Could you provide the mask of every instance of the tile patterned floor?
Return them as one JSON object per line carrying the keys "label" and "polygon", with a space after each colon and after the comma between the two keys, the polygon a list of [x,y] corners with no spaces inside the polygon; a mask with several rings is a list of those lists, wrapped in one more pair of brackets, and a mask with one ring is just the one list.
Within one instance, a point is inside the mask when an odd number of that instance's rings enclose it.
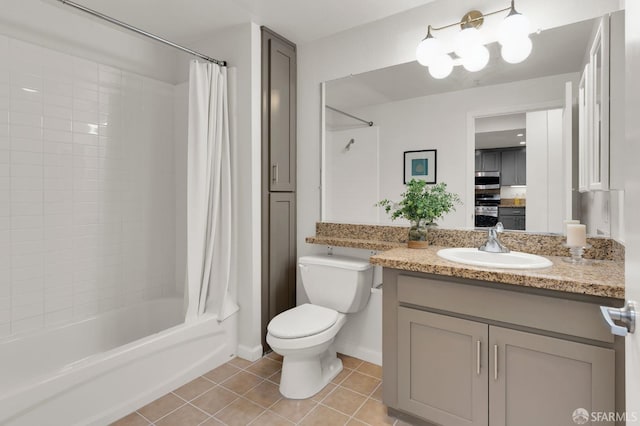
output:
{"label": "tile patterned floor", "polygon": [[290,400],[282,397],[278,390],[282,364],[280,355],[272,353],[253,363],[236,358],[162,397],[116,422],[112,426],[202,426],[225,425],[231,426],[250,425],[260,426],[285,425],[347,425],[351,426],[364,425],[407,425],[401,421],[386,415],[386,408],[381,401],[381,367],[358,359],[342,355],[344,369],[326,388],[316,395],[306,400]]}

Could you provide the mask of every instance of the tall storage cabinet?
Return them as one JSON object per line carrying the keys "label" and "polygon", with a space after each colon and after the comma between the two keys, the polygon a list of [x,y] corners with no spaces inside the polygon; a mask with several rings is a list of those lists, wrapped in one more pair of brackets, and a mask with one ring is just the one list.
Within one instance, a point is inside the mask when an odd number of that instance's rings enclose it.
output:
{"label": "tall storage cabinet", "polygon": [[296,118],[296,46],[267,28],[261,27],[262,43],[262,94],[261,98],[262,118],[262,310],[262,337],[263,347],[267,349],[266,338],[266,328],[270,320],[278,314],[294,306],[296,299]]}

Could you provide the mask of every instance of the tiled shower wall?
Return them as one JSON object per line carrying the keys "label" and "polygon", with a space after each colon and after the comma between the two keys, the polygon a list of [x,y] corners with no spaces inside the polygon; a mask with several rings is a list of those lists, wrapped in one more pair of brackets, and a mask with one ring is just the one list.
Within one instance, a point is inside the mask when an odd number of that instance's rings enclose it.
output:
{"label": "tiled shower wall", "polygon": [[104,311],[175,292],[175,204],[173,152],[173,86],[168,84],[6,37],[0,36],[0,337],[82,319]]}

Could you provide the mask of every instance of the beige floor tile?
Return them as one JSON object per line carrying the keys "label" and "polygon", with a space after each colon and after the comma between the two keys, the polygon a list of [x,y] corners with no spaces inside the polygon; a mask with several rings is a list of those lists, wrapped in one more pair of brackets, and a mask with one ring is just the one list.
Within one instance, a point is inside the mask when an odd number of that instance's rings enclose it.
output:
{"label": "beige floor tile", "polygon": [[362,407],[356,414],[354,417],[358,420],[362,421],[372,426],[393,425],[396,419],[388,416],[387,413],[387,407],[382,403],[369,398]]}
{"label": "beige floor tile", "polygon": [[367,396],[371,394],[382,381],[370,376],[364,375],[356,371],[352,372],[340,385]]}
{"label": "beige floor tile", "polygon": [[212,382],[201,377],[198,377],[192,381],[173,391],[173,393],[186,400],[189,401],[201,395],[215,386]]}
{"label": "beige floor tile", "polygon": [[111,426],[148,426],[151,424],[138,413],[134,412],[127,416],[110,425]]}
{"label": "beige floor tile", "polygon": [[251,426],[290,426],[295,424],[279,416],[271,411],[267,411],[260,415],[257,419],[251,423]]}
{"label": "beige floor tile", "polygon": [[338,357],[342,360],[344,368],[354,369],[358,368],[363,362],[362,360],[346,355],[342,354],[338,354]]}
{"label": "beige floor tile", "polygon": [[345,388],[340,386],[329,394],[322,402],[322,404],[339,411],[350,416],[352,416],[365,401],[368,398]]}
{"label": "beige floor tile", "polygon": [[241,371],[241,369],[229,363],[226,363],[207,373],[203,376],[217,383],[220,383],[228,379],[228,378]]}
{"label": "beige floor tile", "polygon": [[283,361],[283,359],[282,355],[278,354],[277,353],[273,351],[266,355],[267,357],[276,361],[281,362]]}
{"label": "beige floor tile", "polygon": [[413,426],[412,424],[399,419],[398,418],[394,426]]}
{"label": "beige floor tile", "polygon": [[312,396],[312,399],[319,402],[321,401],[335,389],[338,386],[332,383],[329,383],[319,392],[316,395]]}
{"label": "beige floor tile", "polygon": [[209,418],[209,416],[193,406],[188,404],[186,404],[173,412],[154,423],[157,426],[196,426]]}
{"label": "beige floor tile", "polygon": [[281,370],[282,366],[280,362],[275,361],[264,356],[263,358],[246,368],[246,370],[261,377],[266,378]]}
{"label": "beige floor tile", "polygon": [[334,426],[345,425],[349,419],[349,417],[330,408],[320,405],[319,405],[314,409],[300,422],[300,425],[309,426]]}
{"label": "beige floor tile", "polygon": [[237,396],[231,392],[219,386],[217,386],[199,397],[190,402],[192,404],[206,412],[213,415],[237,399]]}
{"label": "beige floor tile", "polygon": [[347,426],[368,426],[367,424],[360,421],[356,419],[352,418],[351,418],[347,424]]}
{"label": "beige floor tile", "polygon": [[224,426],[224,423],[212,417],[210,419],[200,425],[201,426],[216,426],[220,425]]}
{"label": "beige floor tile", "polygon": [[282,417],[295,423],[299,422],[304,417],[317,405],[317,402],[310,399],[297,400],[289,399],[282,399],[269,409]]}
{"label": "beige floor tile", "polygon": [[253,364],[251,361],[248,361],[244,359],[236,357],[229,361],[228,360],[228,364],[230,364],[239,368],[243,369],[248,367]]}
{"label": "beige floor tile", "polygon": [[279,371],[277,372],[268,378],[268,380],[279,385],[281,380],[281,371]]}
{"label": "beige floor tile", "polygon": [[141,414],[150,421],[154,422],[158,419],[173,411],[185,403],[184,401],[177,396],[171,393],[166,395],[137,410]]}
{"label": "beige floor tile", "polygon": [[331,383],[338,384],[340,384],[353,370],[347,368],[343,368],[343,370],[333,379]]}
{"label": "beige floor tile", "polygon": [[382,402],[382,387],[383,385],[382,382],[370,396],[372,398],[381,402]]}
{"label": "beige floor tile", "polygon": [[235,401],[224,409],[217,413],[215,417],[227,425],[232,426],[245,426],[262,414],[265,410],[261,407],[244,398],[240,398]]}
{"label": "beige floor tile", "polygon": [[255,403],[267,409],[282,398],[282,396],[279,391],[279,387],[271,382],[264,381],[246,393],[245,397]]}
{"label": "beige floor tile", "polygon": [[242,395],[263,381],[264,379],[253,374],[249,373],[245,371],[241,371],[241,372],[233,376],[227,380],[222,383],[222,386],[239,394]]}
{"label": "beige floor tile", "polygon": [[382,379],[382,367],[375,364],[364,361],[356,370],[361,373],[375,377],[379,379]]}

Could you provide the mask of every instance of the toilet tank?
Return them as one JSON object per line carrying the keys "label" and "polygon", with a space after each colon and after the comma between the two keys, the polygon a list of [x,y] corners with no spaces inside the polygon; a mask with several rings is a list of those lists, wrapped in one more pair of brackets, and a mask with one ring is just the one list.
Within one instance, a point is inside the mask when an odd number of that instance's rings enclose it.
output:
{"label": "toilet tank", "polygon": [[368,302],[373,281],[373,266],[366,260],[343,256],[331,255],[317,255],[315,256],[306,256],[299,258],[299,266],[303,285],[311,303],[321,306],[330,308],[343,313],[350,313],[357,312],[364,308]]}

